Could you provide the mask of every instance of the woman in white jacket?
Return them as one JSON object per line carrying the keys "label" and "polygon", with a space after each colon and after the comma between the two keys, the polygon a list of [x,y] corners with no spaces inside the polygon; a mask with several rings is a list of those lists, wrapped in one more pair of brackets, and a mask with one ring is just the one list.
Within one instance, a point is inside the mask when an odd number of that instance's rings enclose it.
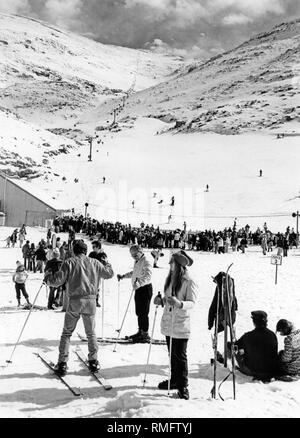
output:
{"label": "woman in white jacket", "polygon": [[[170,353],[170,343],[172,343],[171,352],[171,376],[170,389],[178,389],[178,398],[189,399],[188,382],[187,346],[190,335],[190,311],[194,306],[196,299],[196,292],[197,288],[196,284],[190,277],[187,271],[187,267],[193,263],[192,259],[182,250],[173,254],[170,261],[170,270],[165,282],[164,291],[164,297],[165,307],[161,322],[161,333],[166,336],[167,345]],[[168,389],[168,379],[158,384],[158,389]]]}

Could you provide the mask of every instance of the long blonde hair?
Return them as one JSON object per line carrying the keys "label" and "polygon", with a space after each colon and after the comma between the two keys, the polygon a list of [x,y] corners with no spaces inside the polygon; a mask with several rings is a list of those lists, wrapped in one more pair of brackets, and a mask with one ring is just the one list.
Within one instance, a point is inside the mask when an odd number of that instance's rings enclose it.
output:
{"label": "long blonde hair", "polygon": [[175,269],[174,272],[171,272],[171,268],[166,279],[164,287],[164,291],[165,293],[171,284],[171,287],[172,295],[178,296],[177,295],[178,291],[182,288],[183,277],[186,271],[186,268],[181,265],[180,265],[172,256],[171,261],[173,261],[175,265]]}

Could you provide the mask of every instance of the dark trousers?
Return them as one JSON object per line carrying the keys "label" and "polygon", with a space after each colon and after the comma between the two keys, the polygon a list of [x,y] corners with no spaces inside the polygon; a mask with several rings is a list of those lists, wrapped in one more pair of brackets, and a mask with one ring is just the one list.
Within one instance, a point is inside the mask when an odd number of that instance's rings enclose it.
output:
{"label": "dark trousers", "polygon": [[149,316],[148,318],[150,308],[150,304],[153,293],[152,283],[147,285],[139,288],[135,291],[135,306],[136,314],[138,318],[138,328],[143,331],[148,332],[149,326]]}
{"label": "dark trousers", "polygon": [[[49,289],[48,304],[48,308],[51,309],[54,303],[55,304],[59,305],[59,300],[60,292],[61,288],[51,287],[51,285]],[[55,297],[55,293],[56,291],[56,295]]]}
{"label": "dark trousers", "polygon": [[[171,381],[177,384],[177,387],[180,388],[186,387],[188,384],[188,372],[187,351],[187,347],[188,339],[180,339],[172,338],[171,363]],[[166,340],[169,353],[170,351],[170,337],[166,335]]]}
{"label": "dark trousers", "polygon": [[283,257],[287,257],[288,255],[288,249],[287,248],[283,248]]}
{"label": "dark trousers", "polygon": [[24,265],[25,269],[29,269],[30,259],[28,257],[24,257]]}
{"label": "dark trousers", "polygon": [[18,301],[19,302],[21,298],[21,292],[26,300],[28,300],[29,297],[26,291],[26,288],[24,283],[15,283],[16,296]]}

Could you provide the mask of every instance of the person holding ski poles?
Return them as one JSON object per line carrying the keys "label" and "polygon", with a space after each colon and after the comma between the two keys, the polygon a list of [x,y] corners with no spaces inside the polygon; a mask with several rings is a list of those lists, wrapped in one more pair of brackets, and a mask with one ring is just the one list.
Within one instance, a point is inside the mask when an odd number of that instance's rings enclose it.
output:
{"label": "person holding ski poles", "polygon": [[[170,358],[171,370],[170,382],[167,380],[160,382],[158,386],[159,389],[177,389],[179,398],[189,400],[188,381],[188,372],[187,349],[188,340],[190,336],[190,311],[195,305],[197,293],[197,284],[190,278],[187,267],[192,265],[193,260],[182,250],[173,254],[170,260],[170,270],[165,282],[164,289],[164,299],[165,305],[161,323],[161,332],[166,338]],[[154,304],[159,304],[155,299]]]}
{"label": "person holding ski poles", "polygon": [[151,281],[152,273],[151,265],[145,255],[141,246],[135,244],[130,247],[130,254],[135,261],[133,270],[123,275],[118,274],[117,277],[119,281],[125,278],[131,278],[133,288],[135,292],[135,308],[138,319],[138,332],[135,334],[128,337],[135,343],[144,343],[150,341],[148,330],[149,330],[149,313],[151,300],[153,293],[153,289]]}
{"label": "person holding ski poles", "polygon": [[101,278],[108,279],[112,278],[114,274],[112,267],[108,262],[105,266],[98,261],[87,256],[87,246],[82,239],[73,242],[73,248],[74,256],[64,261],[59,271],[54,273],[46,272],[44,282],[50,286],[54,287],[58,287],[66,283],[69,301],[65,316],[64,325],[59,347],[59,355],[58,362],[56,366],[56,372],[62,376],[66,374],[69,351],[70,338],[76,327],[78,321],[81,315],[83,320],[85,331],[88,341],[89,357],[88,355],[89,367],[92,372],[97,372],[100,368],[97,358],[98,347],[95,329],[96,300],[99,284]]}

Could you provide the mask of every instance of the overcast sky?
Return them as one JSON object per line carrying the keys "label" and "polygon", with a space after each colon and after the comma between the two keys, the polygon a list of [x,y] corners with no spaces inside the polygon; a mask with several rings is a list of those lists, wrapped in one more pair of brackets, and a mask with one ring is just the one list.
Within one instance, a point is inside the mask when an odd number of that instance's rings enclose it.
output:
{"label": "overcast sky", "polygon": [[258,33],[268,30],[277,24],[300,17],[300,0],[0,0],[0,12],[20,14],[41,19],[48,22],[95,39],[100,42],[137,48],[142,48],[154,42],[158,45],[172,48],[175,53],[204,58],[234,47]]}

